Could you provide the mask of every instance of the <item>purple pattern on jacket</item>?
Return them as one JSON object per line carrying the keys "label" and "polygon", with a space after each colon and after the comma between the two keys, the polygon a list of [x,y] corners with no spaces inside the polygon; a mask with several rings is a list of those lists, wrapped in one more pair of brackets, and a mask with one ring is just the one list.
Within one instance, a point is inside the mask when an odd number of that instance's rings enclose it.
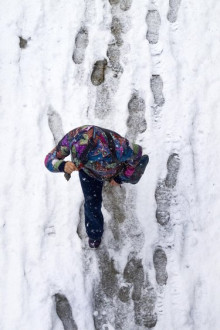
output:
{"label": "purple pattern on jacket", "polygon": [[[115,147],[117,161],[115,161],[113,156],[109,147],[108,139],[104,131],[99,127],[90,125],[86,125],[74,129],[67,133],[53,150],[45,157],[45,166],[52,172],[59,172],[63,171],[63,163],[64,158],[71,154],[73,163],[80,169],[82,168],[88,175],[102,181],[109,180],[114,177],[118,176],[122,181],[129,182],[129,178],[133,173],[142,156],[142,150],[141,146],[134,144],[131,145],[127,139],[120,136],[117,132],[110,131]],[[84,150],[87,148],[88,144],[91,139],[95,142],[94,147],[86,154],[87,160],[84,164],[80,159]]]}

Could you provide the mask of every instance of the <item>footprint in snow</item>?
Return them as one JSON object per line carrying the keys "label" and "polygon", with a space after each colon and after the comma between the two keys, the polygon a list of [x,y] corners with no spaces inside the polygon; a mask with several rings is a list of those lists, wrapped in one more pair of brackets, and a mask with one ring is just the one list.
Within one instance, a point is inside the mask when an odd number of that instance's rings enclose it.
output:
{"label": "footprint in snow", "polygon": [[156,217],[157,221],[160,225],[164,226],[168,224],[170,220],[170,211],[171,199],[172,197],[170,189],[167,187],[166,186],[164,181],[160,180],[157,185],[155,193],[155,197],[157,205],[156,213]]}
{"label": "footprint in snow", "polygon": [[163,94],[163,82],[160,76],[161,75],[152,75],[150,82],[151,89],[153,94],[155,104],[160,107],[162,107],[165,102],[165,100]]}
{"label": "footprint in snow", "polygon": [[135,91],[132,96],[128,104],[128,108],[129,116],[127,122],[127,127],[129,128],[129,132],[130,138],[135,140],[136,137],[138,133],[143,133],[147,128],[147,123],[145,117],[145,109],[146,111],[145,103],[144,99],[142,99],[137,91]]}
{"label": "footprint in snow", "polygon": [[88,244],[87,241],[87,236],[85,228],[85,223],[84,206],[84,201],[82,201],[79,210],[79,220],[77,228],[77,232],[78,236],[82,241],[86,242],[86,244]]}
{"label": "footprint in snow", "polygon": [[117,276],[118,272],[115,266],[113,258],[111,258],[108,251],[107,250],[99,249],[97,251],[99,266],[100,271],[101,269],[101,277],[102,291],[107,297],[111,298],[117,294],[118,290],[118,285]]}
{"label": "footprint in snow", "polygon": [[116,311],[114,309],[114,301],[117,296],[118,288],[118,282],[117,275],[119,274],[115,266],[114,261],[112,257],[110,257],[109,253],[103,245],[101,248],[96,251],[97,260],[99,265],[100,275],[100,282],[96,282],[93,289],[93,307],[94,311],[93,316],[95,325],[95,329],[98,330],[105,329],[105,324],[110,323],[113,327],[114,320],[112,320],[111,315],[112,313],[116,314]]}
{"label": "footprint in snow", "polygon": [[172,23],[176,22],[179,8],[181,3],[181,0],[169,0],[169,10],[167,15],[167,19]]}
{"label": "footprint in snow", "polygon": [[59,294],[55,294],[56,311],[63,324],[64,330],[78,330],[78,328],[73,318],[72,314],[72,310],[68,300],[67,299],[64,295],[57,293]]}
{"label": "footprint in snow", "polygon": [[86,47],[88,46],[89,40],[88,35],[88,31],[86,27],[81,27],[81,28],[77,34],[75,40],[75,48],[72,57],[73,61],[77,64],[81,64],[83,61],[84,60]]}
{"label": "footprint in snow", "polygon": [[48,119],[48,124],[51,131],[53,135],[56,146],[58,143],[64,135],[63,129],[62,126],[62,121],[61,117],[58,112],[57,112],[51,107],[50,106],[47,113]]}
{"label": "footprint in snow", "polygon": [[156,188],[155,194],[156,204],[157,202],[156,218],[158,223],[163,226],[167,225],[170,220],[170,208],[172,197],[172,191],[173,189],[176,185],[178,172],[179,172],[180,163],[180,159],[178,154],[174,153],[169,156],[167,163],[167,174],[165,180],[159,180],[159,181]]}
{"label": "footprint in snow", "polygon": [[[155,291],[150,285],[148,280],[145,281],[145,275],[142,260],[137,258],[131,254],[128,259],[127,263],[124,270],[123,276],[126,283],[124,283],[119,292],[119,299],[123,302],[128,302],[131,298],[134,303],[134,314],[135,324],[139,326],[144,326],[150,328],[154,327],[157,322],[157,314],[154,312],[156,300],[156,296]],[[132,294],[130,299],[130,291]]]}
{"label": "footprint in snow", "polygon": [[146,37],[150,44],[155,44],[158,42],[159,36],[159,31],[161,23],[161,20],[159,12],[156,10],[149,10],[147,14],[146,20],[148,27],[147,33]]}
{"label": "footprint in snow", "polygon": [[120,63],[120,50],[116,43],[112,43],[108,45],[107,56],[109,58],[109,62],[111,66],[111,68],[116,74],[116,78],[118,77],[117,73],[123,73],[123,69]]}
{"label": "footprint in snow", "polygon": [[104,186],[103,193],[103,202],[104,206],[108,212],[112,215],[112,218],[116,220],[119,224],[124,222],[126,218],[126,210],[125,205],[126,195],[126,191],[124,187],[114,187],[117,189],[112,189],[112,188],[109,184],[105,184]]}
{"label": "footprint in snow", "polygon": [[143,287],[144,283],[144,271],[141,259],[137,259],[136,257],[132,257],[127,263],[124,270],[124,278],[127,282],[128,283],[132,283],[133,285],[132,296],[132,300],[137,301],[135,300],[140,300],[141,295],[141,291]]}
{"label": "footprint in snow", "polygon": [[146,288],[143,292],[142,296],[140,301],[136,301],[134,302],[135,320],[135,324],[142,327],[141,328],[142,330],[144,325],[144,329],[148,328],[152,328],[156,326],[157,322],[157,314],[158,313],[154,312],[156,299],[156,295]]}
{"label": "footprint in snow", "polygon": [[93,312],[93,318],[94,322],[95,330],[100,330],[107,329],[108,330],[108,326],[106,329],[105,327],[105,325],[109,323],[108,321],[108,317],[107,313],[108,309],[106,307],[106,303],[105,298],[102,292],[102,288],[100,284],[98,285],[95,284],[93,298],[94,299],[93,304],[94,311]]}
{"label": "footprint in snow", "polygon": [[153,262],[156,274],[156,280],[159,285],[166,285],[167,279],[168,277],[166,269],[167,262],[167,258],[165,253],[163,249],[161,247],[157,247],[154,252],[153,257]]}
{"label": "footprint in snow", "polygon": [[119,47],[123,45],[123,41],[121,37],[122,31],[123,28],[121,23],[118,17],[114,16],[113,15],[111,26],[111,32],[115,39],[117,46],[119,46]]}
{"label": "footprint in snow", "polygon": [[127,283],[123,283],[120,288],[118,295],[118,297],[123,303],[127,303],[130,299],[131,285],[130,285]]}
{"label": "footprint in snow", "polygon": [[96,62],[95,62],[92,73],[91,77],[91,81],[93,85],[98,86],[104,82],[105,76],[105,70],[107,65],[107,61],[105,58],[104,60],[100,60]]}
{"label": "footprint in snow", "polygon": [[125,11],[129,10],[132,4],[132,0],[121,0],[120,2],[120,6],[121,10]]}
{"label": "footprint in snow", "polygon": [[165,181],[165,185],[169,188],[174,188],[176,185],[178,172],[179,172],[180,163],[180,159],[178,154],[174,153],[170,155],[167,162],[167,175]]}

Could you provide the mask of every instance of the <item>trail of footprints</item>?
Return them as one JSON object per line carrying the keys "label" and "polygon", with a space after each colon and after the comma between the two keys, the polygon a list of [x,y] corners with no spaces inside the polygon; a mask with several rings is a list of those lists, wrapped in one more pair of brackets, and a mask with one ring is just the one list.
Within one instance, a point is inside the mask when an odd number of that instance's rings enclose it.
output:
{"label": "trail of footprints", "polygon": [[[146,38],[151,46],[158,43],[159,39],[159,33],[161,22],[160,14],[159,14],[158,10],[154,9],[155,10],[149,10],[146,17],[146,21],[148,29],[147,30]],[[160,108],[164,105],[165,101],[165,99],[163,95],[163,82],[161,76],[158,74],[153,74],[150,80],[150,85],[151,89],[154,99],[154,103],[153,107],[155,111],[155,116],[160,110]],[[151,56],[154,56],[153,52]],[[159,111],[158,110],[159,107]]]}
{"label": "trail of footprints", "polygon": [[[123,270],[119,269],[104,244],[96,253],[101,277],[100,282],[94,284],[93,293],[94,326],[96,330],[109,329],[109,323],[116,329],[123,329],[133,330],[135,325],[136,329],[153,328],[157,322],[157,316],[155,312],[156,298],[156,292],[149,281],[148,276],[144,271],[142,260],[139,255],[144,243],[144,238],[138,223],[138,219],[133,217],[125,211],[126,201],[130,199],[123,187],[120,191],[105,186],[103,200],[104,205],[112,217],[108,230],[111,230],[114,242],[115,252],[123,245],[123,240],[129,239],[134,242],[135,249],[129,253],[127,262]],[[123,44],[122,32],[123,27],[118,16],[114,15],[112,19],[111,31],[113,38],[112,42],[108,44],[107,58],[97,60],[94,64],[91,76],[91,81],[94,86],[102,85],[97,97],[100,101],[102,92],[107,98],[110,88],[105,82],[106,71],[109,66],[117,79],[119,74],[123,73],[123,69],[120,63],[120,48]],[[167,164],[167,175],[165,179],[159,181],[155,192],[155,196],[157,205],[156,218],[159,225],[166,226],[170,220],[170,208],[172,197],[172,191],[176,184],[180,160],[176,153],[170,155]],[[128,115],[127,124],[130,138],[134,141],[139,133],[143,133],[147,128],[145,117],[145,104],[138,91],[134,91],[128,104]],[[67,299],[63,294],[57,293],[55,297],[56,311],[62,322],[65,330],[76,330],[77,326],[73,317],[71,307]],[[153,255],[153,262],[155,270],[156,281],[159,286],[166,285],[168,275],[166,270],[167,260],[166,254],[162,247],[156,246]],[[89,41],[89,34],[86,27],[82,26],[75,39],[75,45],[72,57],[74,64],[82,64],[85,58],[85,54]],[[159,39],[159,32],[161,21],[158,10],[149,10],[146,19],[148,27],[146,38],[150,44],[156,44]],[[156,107],[162,107],[165,101],[163,94],[163,82],[159,74],[152,75],[150,84]],[[63,135],[61,117],[52,108],[48,110],[48,124],[57,143]],[[175,22],[181,0],[170,0],[167,18],[171,22]],[[118,7],[123,11],[129,10],[132,4],[132,0],[109,0],[110,4],[116,13]],[[80,211],[80,223],[78,227],[78,233],[81,238],[85,238],[83,204]],[[103,116],[98,109],[95,115],[99,118]],[[85,263],[90,251],[85,249]],[[131,192],[131,198],[135,205],[135,199]],[[126,236],[130,229],[133,235]],[[90,266],[88,262],[86,266],[88,271]]]}
{"label": "trail of footprints", "polygon": [[117,270],[114,264],[114,260],[109,257],[108,251],[98,250],[101,275],[101,282],[94,287],[94,319],[95,329],[100,330],[104,328],[109,330],[108,323],[116,329],[124,329],[133,330],[134,327],[138,329],[151,328],[155,326],[157,322],[157,316],[154,310],[155,309],[156,295],[155,291],[148,279],[148,276],[144,272],[143,266],[141,258],[138,258],[137,254],[132,251],[128,257],[128,261],[122,273]]}
{"label": "trail of footprints", "polygon": [[[135,205],[136,201],[133,190],[128,194],[125,187],[113,189],[106,184],[103,190],[103,202],[105,209],[112,215],[108,227],[104,229],[108,232],[108,237],[111,237],[110,232],[112,233],[112,237],[107,243],[107,247],[103,241],[101,248],[97,250],[95,254],[85,244],[85,272],[87,276],[92,277],[92,269],[90,268],[91,258],[97,259],[100,276],[100,281],[95,280],[93,288],[93,308],[94,326],[96,330],[107,329],[111,326],[115,329],[127,330],[151,328],[154,327],[157,321],[157,316],[155,312],[156,294],[154,289],[149,281],[148,276],[144,271],[142,259],[139,255],[143,247],[144,241],[144,236],[135,212]],[[127,262],[124,269],[120,269],[117,261],[117,252],[122,250],[125,241],[130,241],[134,249],[129,253]],[[81,221],[79,225],[78,232],[81,238],[85,237],[83,207],[81,207],[80,215]],[[109,254],[112,249],[114,250],[113,257]]]}
{"label": "trail of footprints", "polygon": [[[157,322],[157,316],[155,312],[156,294],[154,289],[148,279],[148,275],[144,271],[141,257],[138,256],[144,244],[144,237],[137,217],[135,213],[135,204],[136,202],[134,190],[126,194],[126,188],[112,189],[109,185],[105,185],[103,193],[103,202],[105,209],[112,215],[107,230],[112,232],[113,242],[108,242],[108,247],[103,246],[102,249],[98,250],[97,257],[102,280],[94,287],[94,322],[96,330],[109,329],[109,324],[116,329],[138,329],[151,328],[155,326]],[[138,134],[146,130],[147,124],[145,118],[145,105],[144,100],[140,97],[138,92],[134,91],[128,104],[129,115],[128,119],[129,133],[135,139]],[[114,254],[117,261],[117,251],[121,250],[126,241],[131,241],[130,246],[133,246],[133,250],[129,253],[127,262],[123,270],[117,269],[117,265],[114,260],[109,254],[108,249],[114,249]]]}
{"label": "trail of footprints", "polygon": [[[158,43],[159,39],[159,33],[161,22],[161,18],[159,13],[157,9],[153,9],[148,11],[146,18],[147,28],[148,26],[146,37],[150,45],[153,45]],[[163,81],[160,75],[158,74],[153,74],[150,81],[151,90],[154,98],[154,106],[157,111],[157,107],[161,107],[165,104],[165,99],[163,95]],[[179,8],[180,6],[181,0],[169,0],[169,10],[167,15],[167,19],[168,19],[170,23],[172,23],[176,22]],[[154,56],[154,54],[151,55]]]}
{"label": "trail of footprints", "polygon": [[[128,329],[132,330],[134,326],[132,322],[133,318],[137,329],[151,328],[155,327],[157,320],[157,315],[155,312],[156,296],[156,292],[149,281],[148,276],[144,271],[142,260],[138,255],[142,247],[136,250],[131,251],[123,271],[118,269],[114,259],[109,254],[108,247],[103,246],[95,252],[98,263],[101,277],[100,282],[95,282],[93,290],[93,309],[94,325],[96,330],[109,329],[110,324],[116,329]],[[157,219],[160,225],[164,226],[168,223],[163,218],[164,212],[169,215],[169,209],[172,196],[172,190],[176,185],[180,162],[179,155],[174,153],[169,156],[167,164],[167,174],[164,180],[158,184],[155,194],[157,205]],[[116,220],[122,224],[130,221],[138,227],[138,219],[128,218],[126,210],[123,205],[122,200],[126,203],[126,199],[125,189],[122,193],[116,190],[113,190],[106,186],[103,197],[104,205]],[[71,308],[69,303],[65,296],[61,294],[55,294],[56,309],[57,313],[63,323],[64,330],[74,330],[78,328],[73,318]],[[162,247],[158,246],[154,249],[153,258],[153,262],[155,270],[156,281],[160,287],[166,284],[168,276],[166,271],[167,259],[166,254]],[[129,239],[129,237],[119,237],[122,233],[120,228],[112,226],[111,229],[113,233],[114,239],[122,244],[123,239]],[[135,244],[138,237],[138,228],[136,228],[137,232],[133,238]],[[119,204],[116,202],[120,196],[121,200]],[[81,222],[84,220],[83,214],[81,214]],[[87,248],[85,258],[89,252]],[[140,239],[144,242],[144,236]],[[161,208],[162,210],[162,221],[161,218]],[[126,233],[128,228],[126,228],[124,234]]]}
{"label": "trail of footprints", "polygon": [[[180,166],[180,159],[178,153],[172,153],[169,157],[167,163],[167,173],[165,178],[159,180],[155,191],[155,197],[157,206],[156,213],[156,218],[159,225],[161,234],[159,238],[160,242],[165,248],[159,245],[155,248],[153,256],[153,262],[155,270],[156,280],[158,285],[162,286],[166,284],[168,277],[167,270],[166,272],[167,258],[165,249],[170,248],[170,240],[166,241],[170,234],[170,229],[172,232],[172,220],[170,212],[170,207],[172,202],[175,195],[175,188],[177,181],[178,174]],[[158,293],[158,304],[159,310],[163,310],[163,305],[162,300],[160,303],[161,293],[164,292],[160,290]]]}
{"label": "trail of footprints", "polygon": [[[106,55],[106,58],[99,58],[93,65],[91,76],[91,83],[97,87],[96,93],[95,116],[101,119],[111,112],[112,106],[112,97],[117,90],[120,77],[123,72],[123,68],[120,62],[120,48],[123,44],[122,34],[124,33],[123,26],[120,17],[124,11],[125,12],[129,10],[132,4],[132,0],[108,0],[112,8],[112,18],[111,29],[112,39],[109,43]],[[77,65],[83,64],[87,47],[89,42],[89,32],[84,23],[76,35],[72,58],[74,63]]]}
{"label": "trail of footprints", "polygon": [[116,329],[125,330],[123,329],[133,330],[135,326],[138,329],[151,328],[155,326],[157,322],[157,316],[155,311],[156,294],[154,289],[151,285],[146,274],[144,272],[142,261],[134,252],[130,253],[127,263],[122,273],[117,269],[113,259],[109,255],[107,249],[102,249],[98,251],[98,257],[101,276],[101,281],[94,286],[94,324],[96,330],[109,329],[109,324]]}
{"label": "trail of footprints", "polygon": [[[63,324],[64,330],[78,330],[78,328],[72,314],[72,309],[70,304],[65,295],[60,293],[55,293],[54,298],[56,308],[56,312],[62,323]],[[48,125],[50,129],[54,139],[55,145],[59,144],[58,143],[64,135],[64,132],[62,126],[62,121],[61,117],[57,111],[56,111],[50,106],[47,113],[48,119]]]}
{"label": "trail of footprints", "polygon": [[[122,4],[118,1],[109,1],[112,8],[112,12],[111,33],[112,37],[108,45],[107,52],[106,54],[107,58],[101,60],[106,63],[103,79],[99,79],[103,81],[98,88],[96,93],[95,116],[98,118],[102,119],[111,113],[113,105],[112,102],[114,94],[117,92],[118,87],[120,78],[123,73],[123,68],[120,62],[121,50],[122,45],[123,47],[123,32],[124,34],[123,25],[121,19],[122,13],[119,11],[126,7],[121,6]],[[93,75],[96,70],[99,76],[98,69],[94,64],[93,71]],[[128,9],[130,9],[126,1],[126,3]],[[92,83],[94,84],[92,79]]]}

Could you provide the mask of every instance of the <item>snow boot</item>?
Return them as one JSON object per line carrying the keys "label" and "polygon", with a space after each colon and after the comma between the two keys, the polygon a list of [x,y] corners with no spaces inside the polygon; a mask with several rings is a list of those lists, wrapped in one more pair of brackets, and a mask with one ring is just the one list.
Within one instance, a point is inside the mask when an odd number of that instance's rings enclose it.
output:
{"label": "snow boot", "polygon": [[96,240],[89,238],[89,244],[90,248],[92,248],[97,249],[99,246],[101,242],[101,239],[96,239]]}

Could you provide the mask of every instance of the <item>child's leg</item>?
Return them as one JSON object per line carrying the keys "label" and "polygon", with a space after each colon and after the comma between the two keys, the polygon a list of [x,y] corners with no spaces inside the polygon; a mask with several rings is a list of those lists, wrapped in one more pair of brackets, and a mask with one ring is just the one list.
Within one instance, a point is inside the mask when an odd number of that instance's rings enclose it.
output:
{"label": "child's leg", "polygon": [[103,232],[103,216],[101,211],[102,201],[102,192],[103,182],[97,180],[89,176],[82,170],[80,170],[79,173],[80,180],[84,196],[85,202],[84,206],[85,214],[85,221],[86,231],[89,238],[94,239],[101,239]]}

